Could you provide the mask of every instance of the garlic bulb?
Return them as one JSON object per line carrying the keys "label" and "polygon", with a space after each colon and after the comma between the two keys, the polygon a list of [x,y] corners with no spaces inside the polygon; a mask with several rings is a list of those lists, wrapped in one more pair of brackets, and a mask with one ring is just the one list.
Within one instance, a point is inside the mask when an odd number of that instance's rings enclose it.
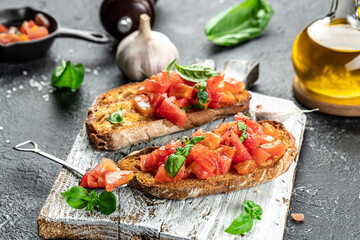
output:
{"label": "garlic bulb", "polygon": [[141,81],[149,77],[158,73],[162,70],[166,69],[170,62],[179,57],[178,51],[174,44],[163,34],[155,31],[151,31],[150,22],[150,17],[146,14],[141,14],[140,19],[139,30],[132,33],[121,41],[117,49],[116,58],[117,64],[120,70],[130,79],[136,81]]}

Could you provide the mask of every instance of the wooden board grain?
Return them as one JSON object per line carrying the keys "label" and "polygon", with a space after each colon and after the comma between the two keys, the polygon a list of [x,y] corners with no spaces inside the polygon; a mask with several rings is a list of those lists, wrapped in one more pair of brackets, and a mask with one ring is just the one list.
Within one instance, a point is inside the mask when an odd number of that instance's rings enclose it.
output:
{"label": "wooden board grain", "polygon": [[[83,239],[133,239],[140,236],[150,239],[240,239],[238,236],[234,236],[224,233],[224,229],[241,213],[242,203],[245,199],[253,200],[264,208],[263,220],[256,222],[252,231],[244,239],[281,239],[283,234],[288,209],[291,195],[296,166],[295,161],[286,173],[274,180],[259,186],[226,194],[218,194],[201,198],[178,201],[155,199],[143,193],[129,187],[115,189],[114,194],[116,195],[118,204],[116,212],[109,216],[104,215],[96,211],[90,213],[83,210],[76,210],[69,207],[61,196],[60,193],[78,184],[79,178],[66,169],[62,169],[40,213],[38,220],[38,228],[40,236],[47,239],[60,238]],[[102,157],[118,160],[133,151],[150,146],[163,145],[174,139],[180,138],[185,135],[190,136],[194,129],[176,133],[113,152],[107,152],[93,149],[87,138],[85,127],[83,126],[67,159],[71,163],[83,169],[88,169],[100,163]],[[284,110],[291,109],[298,109],[293,102],[253,93],[250,109],[254,110],[257,104],[262,104],[264,109]],[[284,122],[285,126],[294,136],[300,149],[306,118],[302,113],[290,118]],[[210,130],[222,122],[231,121],[232,117],[205,124],[202,128]],[[215,63],[207,60],[210,65]],[[96,190],[99,194],[102,190]]]}

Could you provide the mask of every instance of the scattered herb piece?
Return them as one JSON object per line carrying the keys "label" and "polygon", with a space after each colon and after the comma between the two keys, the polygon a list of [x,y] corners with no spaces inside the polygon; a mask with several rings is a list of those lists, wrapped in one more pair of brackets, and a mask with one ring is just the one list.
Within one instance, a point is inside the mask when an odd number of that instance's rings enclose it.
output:
{"label": "scattered herb piece", "polygon": [[216,71],[211,68],[196,64],[192,65],[181,65],[175,64],[175,70],[182,78],[192,82],[198,82],[205,81],[211,77],[213,77],[218,75],[221,73]]}
{"label": "scattered herb piece", "polygon": [[202,135],[204,136],[196,136],[189,140],[189,138],[185,137],[181,141],[186,145],[183,147],[178,147],[174,153],[169,155],[164,164],[164,167],[166,171],[171,178],[174,178],[180,170],[181,168],[184,164],[186,160],[186,157],[189,156],[192,146],[200,142],[205,138],[206,134]]}
{"label": "scattered herb piece", "polygon": [[108,121],[109,121],[114,124],[120,123],[123,122],[122,105],[120,109],[119,110],[119,111],[113,113],[108,117]]}
{"label": "scattered herb piece", "polygon": [[57,66],[53,72],[52,71],[51,82],[54,87],[61,88],[65,87],[70,88],[74,90],[78,89],[83,81],[85,72],[83,64],[72,65],[70,61],[65,62],[63,59],[61,66]]}
{"label": "scattered herb piece", "polygon": [[[195,89],[199,89],[198,90],[196,94],[197,97],[199,102],[199,105],[201,105],[205,104],[209,102],[209,96],[206,90],[207,86],[207,81],[203,81],[196,83],[194,86]],[[194,101],[196,99],[195,97]],[[205,109],[205,106],[204,107]]]}
{"label": "scattered herb piece", "polygon": [[243,123],[239,122],[238,123],[238,127],[241,132],[242,130],[242,133],[239,139],[241,143],[248,137],[246,130],[247,130],[247,125]]}
{"label": "scattered herb piece", "polygon": [[169,80],[170,78],[170,71],[172,67],[176,61],[177,59],[176,58],[168,65],[167,69],[167,73]]}
{"label": "scattered herb piece", "polygon": [[243,204],[244,210],[231,224],[225,231],[226,232],[233,235],[242,234],[248,232],[252,229],[253,225],[253,219],[256,219],[261,220],[261,216],[263,212],[261,207],[253,202],[248,200],[245,200]]}
{"label": "scattered herb piece", "polygon": [[185,111],[186,111],[190,109],[191,109],[192,106],[186,106],[182,108],[181,109]]}
{"label": "scattered herb piece", "polygon": [[274,13],[274,11],[269,3],[264,0],[246,0],[240,4],[225,10],[209,20],[206,24],[205,28],[205,32],[209,40],[218,45],[227,46],[232,46],[254,38],[262,33],[265,29]]}
{"label": "scattered herb piece", "polygon": [[67,191],[60,193],[65,199],[69,206],[76,209],[81,209],[86,207],[86,211],[94,211],[95,206],[99,206],[99,211],[105,214],[109,215],[116,210],[116,199],[115,195],[111,192],[104,191],[100,194],[100,198],[94,190],[90,194],[90,198],[86,189],[80,186],[75,186]]}

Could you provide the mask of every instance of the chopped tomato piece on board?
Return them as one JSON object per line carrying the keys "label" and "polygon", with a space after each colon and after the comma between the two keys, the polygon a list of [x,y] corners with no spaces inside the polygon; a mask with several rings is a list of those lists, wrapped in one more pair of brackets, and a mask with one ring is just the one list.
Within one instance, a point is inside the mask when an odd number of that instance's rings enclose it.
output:
{"label": "chopped tomato piece on board", "polygon": [[215,150],[220,144],[222,140],[220,136],[216,134],[209,132],[207,132],[205,137],[203,141],[199,142],[203,145],[207,147],[211,150]]}
{"label": "chopped tomato piece on board", "polygon": [[140,94],[133,97],[133,106],[142,114],[140,115],[144,115],[144,116],[152,114],[154,112],[154,108],[152,108],[152,107],[149,100],[148,96],[144,94]]}
{"label": "chopped tomato piece on board", "polygon": [[243,90],[245,89],[245,83],[239,80],[232,78],[225,78],[224,81],[224,86],[225,90],[229,90],[230,92],[234,94],[238,93]]}
{"label": "chopped tomato piece on board", "polygon": [[79,186],[83,187],[85,187],[83,188],[88,187],[87,179],[89,174],[90,174],[90,171],[89,171],[85,173],[81,179]]}
{"label": "chopped tomato piece on board", "polygon": [[99,188],[98,182],[98,178],[100,174],[100,171],[91,170],[89,173],[89,175],[87,177],[87,183],[89,188]]}
{"label": "chopped tomato piece on board", "polygon": [[278,137],[279,133],[279,131],[272,125],[269,123],[265,122],[261,125],[262,127],[263,133],[266,135],[272,136],[274,138]]}
{"label": "chopped tomato piece on board", "polygon": [[255,161],[252,159],[241,162],[238,163],[233,165],[235,169],[236,169],[239,174],[244,175],[251,173],[254,169],[255,169],[256,165]]}
{"label": "chopped tomato piece on board", "polygon": [[186,122],[187,118],[186,116],[186,112],[180,109],[176,104],[176,99],[175,97],[171,97],[165,99],[158,108],[157,111],[158,114],[163,117],[166,118],[175,124],[179,126],[184,126]]}
{"label": "chopped tomato piece on board", "polygon": [[101,163],[101,167],[100,172],[109,171],[115,171],[120,170],[118,166],[117,166],[115,162],[110,159],[106,158],[103,158]]}
{"label": "chopped tomato piece on board", "polygon": [[217,167],[216,161],[213,159],[211,157],[209,148],[206,147],[200,144],[196,144],[191,148],[189,156],[196,162],[201,166],[207,171],[211,173],[214,173]]}
{"label": "chopped tomato piece on board", "polygon": [[214,175],[214,173],[206,171],[205,169],[196,162],[194,160],[194,162],[190,164],[190,165],[187,169],[190,173],[194,173],[197,177],[197,178],[201,179],[205,179],[210,177]]}
{"label": "chopped tomato piece on board", "polygon": [[3,33],[8,31],[8,30],[4,25],[0,24],[0,33]]}
{"label": "chopped tomato piece on board", "polygon": [[270,156],[271,155],[262,149],[260,148],[256,148],[252,150],[252,157],[253,157],[255,161],[258,166],[262,166],[260,165],[265,162]]}
{"label": "chopped tomato piece on board", "polygon": [[270,154],[270,158],[274,158],[276,156],[280,158],[281,157],[282,157],[286,150],[286,146],[284,142],[282,140],[278,140],[271,143],[262,144],[260,147],[265,151]]}
{"label": "chopped tomato piece on board", "polygon": [[155,109],[157,109],[161,104],[164,99],[167,98],[167,94],[165,93],[166,94],[160,93],[148,93],[148,97],[152,108]]}
{"label": "chopped tomato piece on board", "polygon": [[182,83],[172,83],[169,90],[169,97],[174,96],[178,99],[182,98],[187,99],[191,99],[192,97],[193,89],[194,91],[193,87],[187,85]]}
{"label": "chopped tomato piece on board", "polygon": [[224,144],[225,145],[236,148],[236,153],[233,159],[233,160],[235,163],[242,162],[252,159],[252,157],[245,147],[240,141],[238,136],[232,131],[229,131],[222,135],[222,137]]}
{"label": "chopped tomato piece on board", "polygon": [[185,177],[186,173],[185,163],[181,168],[177,174],[174,178],[174,179],[171,178],[166,171],[164,165],[161,165],[158,170],[154,178],[157,181],[162,182],[166,182],[179,181],[181,180]]}
{"label": "chopped tomato piece on board", "polygon": [[206,131],[200,128],[201,129],[199,129],[191,135],[193,136],[191,137],[202,136],[207,133],[206,132]]}
{"label": "chopped tomato piece on board", "polygon": [[107,191],[109,192],[121,185],[123,185],[130,181],[133,177],[133,172],[131,171],[127,171],[121,170],[119,171],[109,171],[105,173],[105,186]]}

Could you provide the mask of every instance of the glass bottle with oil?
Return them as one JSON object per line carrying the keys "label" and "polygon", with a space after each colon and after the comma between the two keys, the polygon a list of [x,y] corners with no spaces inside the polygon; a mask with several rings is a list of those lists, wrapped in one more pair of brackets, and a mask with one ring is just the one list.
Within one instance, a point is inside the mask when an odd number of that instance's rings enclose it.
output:
{"label": "glass bottle with oil", "polygon": [[295,41],[292,54],[293,66],[300,83],[312,97],[322,101],[343,105],[360,105],[360,21],[359,16],[360,12],[357,0],[333,0],[330,13],[325,17],[315,21],[305,28],[298,36]]}

